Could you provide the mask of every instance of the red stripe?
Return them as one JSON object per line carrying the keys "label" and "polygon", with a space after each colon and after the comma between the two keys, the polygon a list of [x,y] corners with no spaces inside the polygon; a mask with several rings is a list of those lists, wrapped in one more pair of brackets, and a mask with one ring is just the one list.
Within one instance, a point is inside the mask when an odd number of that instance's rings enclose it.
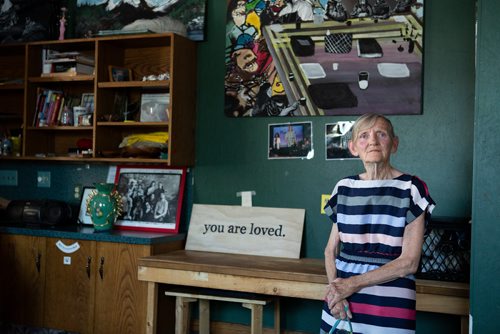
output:
{"label": "red stripe", "polygon": [[425,190],[425,195],[428,196],[429,194],[428,188],[425,182],[417,176],[413,176],[416,178],[421,182],[422,182],[423,185]]}
{"label": "red stripe", "polygon": [[414,320],[416,319],[416,310],[407,309],[403,308],[377,306],[368,304],[356,303],[350,302],[350,308],[353,313],[365,314],[370,315],[386,317],[395,318]]}

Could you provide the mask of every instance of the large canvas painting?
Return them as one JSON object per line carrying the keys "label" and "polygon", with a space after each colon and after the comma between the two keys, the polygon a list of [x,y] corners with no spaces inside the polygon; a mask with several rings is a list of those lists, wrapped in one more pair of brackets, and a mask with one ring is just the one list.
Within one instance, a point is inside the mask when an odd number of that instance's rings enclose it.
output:
{"label": "large canvas painting", "polygon": [[206,0],[70,0],[76,1],[74,18],[76,17],[74,29],[76,37],[99,36],[118,33],[151,32],[173,32],[196,41],[204,40]]}
{"label": "large canvas painting", "polygon": [[347,115],[359,115],[369,112],[385,114],[420,114],[422,110],[422,70],[424,1],[409,0],[228,0],[226,28],[226,40],[225,113],[228,117]]}
{"label": "large canvas painting", "polygon": [[54,2],[48,2],[41,0],[36,1],[30,0],[0,0],[0,44],[7,44],[51,39],[55,36],[57,27],[56,25],[57,21],[55,10]]}

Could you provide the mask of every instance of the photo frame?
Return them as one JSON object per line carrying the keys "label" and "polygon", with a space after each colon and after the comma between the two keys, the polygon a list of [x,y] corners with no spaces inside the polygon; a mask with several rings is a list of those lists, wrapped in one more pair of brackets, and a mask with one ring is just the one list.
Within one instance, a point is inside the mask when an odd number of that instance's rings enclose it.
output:
{"label": "photo frame", "polygon": [[293,123],[289,123],[269,124],[268,141],[268,159],[274,159],[311,158],[313,153],[312,140],[312,122],[297,122]]}
{"label": "photo frame", "polygon": [[92,126],[92,119],[93,113],[88,112],[87,108],[80,106],[74,106],[73,109],[73,126],[77,127],[84,126]]}
{"label": "photo frame", "polygon": [[131,69],[123,67],[115,66],[110,66],[108,67],[109,75],[109,81],[114,82],[132,81],[132,73]]}
{"label": "photo frame", "polygon": [[95,189],[94,187],[83,187],[83,192],[81,197],[80,208],[78,219],[78,223],[85,225],[93,225],[90,215],[87,212],[87,207],[89,198]]}
{"label": "photo frame", "polygon": [[348,146],[349,139],[350,141],[352,137],[352,128],[355,122],[353,121],[341,121],[334,123],[329,123],[325,124],[325,154],[326,160],[335,160],[354,159],[358,158],[354,156],[350,153]]}
{"label": "photo frame", "polygon": [[108,115],[107,120],[108,121],[124,121],[126,118],[127,113],[128,97],[126,93],[121,91],[119,92],[115,92],[113,104],[113,108],[111,114]]}
{"label": "photo frame", "polygon": [[170,93],[153,93],[149,94],[141,94],[141,103],[140,122],[164,122],[168,121],[169,116],[168,118],[170,99]]}
{"label": "photo frame", "polygon": [[117,166],[115,181],[117,191],[122,195],[123,207],[123,212],[115,224],[118,229],[137,230],[141,230],[170,233],[177,234],[179,227],[186,174],[186,168],[172,168],[160,166],[149,166],[145,165],[133,166]]}
{"label": "photo frame", "polygon": [[82,94],[80,106],[86,108],[88,111],[89,112],[93,113],[94,111],[94,94],[92,93],[86,93]]}

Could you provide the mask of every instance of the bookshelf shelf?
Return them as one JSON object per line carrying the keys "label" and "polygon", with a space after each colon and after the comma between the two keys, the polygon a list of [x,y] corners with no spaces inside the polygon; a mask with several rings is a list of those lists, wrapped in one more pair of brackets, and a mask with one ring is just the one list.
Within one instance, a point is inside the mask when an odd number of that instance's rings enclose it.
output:
{"label": "bookshelf shelf", "polygon": [[32,131],[83,131],[93,131],[93,127],[91,126],[76,126],[78,127],[72,126],[49,126],[37,127],[31,126],[27,128],[27,130]]}
{"label": "bookshelf shelf", "polygon": [[140,81],[118,82],[102,82],[98,84],[99,88],[107,89],[124,88],[149,88],[168,89],[170,85],[170,81],[165,80],[161,81]]}
{"label": "bookshelf shelf", "polygon": [[28,78],[28,82],[33,83],[49,83],[72,82],[93,82],[94,80],[94,76],[92,75],[58,75],[60,76],[44,77],[39,76],[37,77],[32,77]]}

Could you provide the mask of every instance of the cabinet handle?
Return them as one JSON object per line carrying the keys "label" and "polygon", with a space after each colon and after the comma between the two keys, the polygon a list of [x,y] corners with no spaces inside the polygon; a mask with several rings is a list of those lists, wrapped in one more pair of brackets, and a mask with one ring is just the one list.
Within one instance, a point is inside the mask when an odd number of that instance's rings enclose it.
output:
{"label": "cabinet handle", "polygon": [[104,257],[101,257],[100,262],[99,275],[100,273],[101,280],[103,279],[104,271]]}
{"label": "cabinet handle", "polygon": [[35,258],[35,262],[36,268],[38,273],[40,273],[41,267],[41,255],[39,252]]}
{"label": "cabinet handle", "polygon": [[88,278],[90,278],[91,274],[91,263],[92,259],[90,255],[87,260],[86,270]]}

